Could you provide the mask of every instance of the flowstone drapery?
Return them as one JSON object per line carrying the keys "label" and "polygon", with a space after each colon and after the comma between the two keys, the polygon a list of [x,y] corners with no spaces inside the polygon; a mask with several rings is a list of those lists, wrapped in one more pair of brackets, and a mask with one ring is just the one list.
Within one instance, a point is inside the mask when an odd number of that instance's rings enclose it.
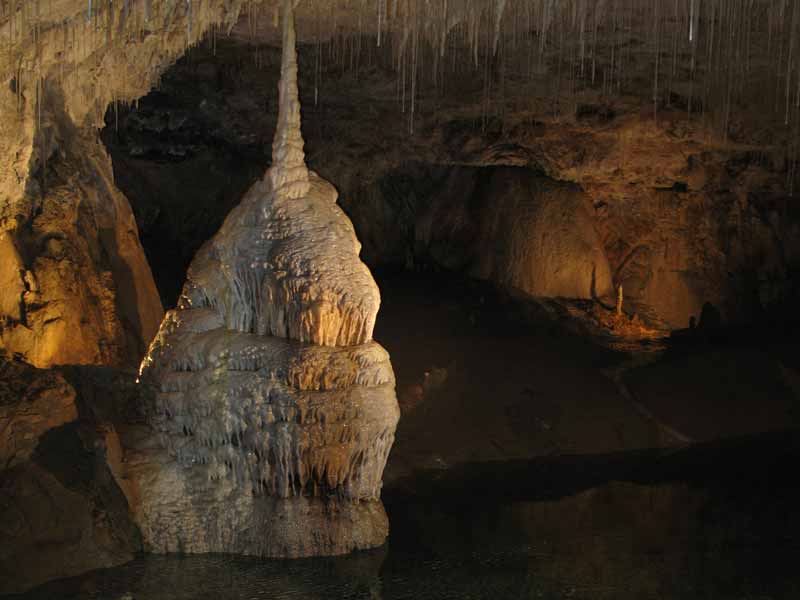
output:
{"label": "flowstone drapery", "polygon": [[141,376],[159,389],[147,419],[158,435],[138,444],[127,465],[128,495],[148,551],[223,552],[289,557],[342,553],[383,544],[389,524],[380,501],[381,479],[399,415],[393,373],[387,352],[371,339],[380,299],[377,286],[359,256],[360,247],[351,224],[336,203],[337,191],[305,166],[300,123],[292,0],[283,2],[283,43],[279,119],[273,146],[273,165],[228,217],[219,232],[199,252],[193,262],[177,309],[168,313],[142,365]]}

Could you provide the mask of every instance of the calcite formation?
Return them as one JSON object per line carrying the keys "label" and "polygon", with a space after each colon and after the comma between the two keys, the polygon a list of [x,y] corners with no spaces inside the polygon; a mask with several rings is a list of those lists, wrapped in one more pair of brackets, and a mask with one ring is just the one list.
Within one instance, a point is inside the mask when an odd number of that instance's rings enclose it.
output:
{"label": "calcite formation", "polygon": [[[179,308],[210,306],[217,311],[225,327],[230,330],[291,338],[299,341],[331,346],[345,346],[367,342],[371,338],[380,301],[378,290],[367,268],[358,258],[360,248],[351,223],[336,205],[337,194],[332,185],[310,172],[302,183],[293,182],[282,190],[273,188],[274,168],[265,178],[254,185],[226,220],[216,237],[202,248],[191,265]],[[306,188],[299,197],[293,197],[291,186]]]}
{"label": "calcite formation", "polygon": [[139,444],[128,460],[128,478],[135,483],[128,492],[147,549],[156,552],[222,552],[289,557],[341,553],[382,544],[389,530],[380,498],[381,480],[399,415],[393,373],[387,352],[371,340],[380,298],[376,284],[359,257],[360,247],[350,222],[336,204],[336,189],[306,168],[300,126],[292,0],[284,2],[279,120],[273,148],[273,165],[231,213],[216,236],[201,249],[192,264],[177,309],[168,313],[141,367],[141,376],[159,389],[148,416],[156,437]]}

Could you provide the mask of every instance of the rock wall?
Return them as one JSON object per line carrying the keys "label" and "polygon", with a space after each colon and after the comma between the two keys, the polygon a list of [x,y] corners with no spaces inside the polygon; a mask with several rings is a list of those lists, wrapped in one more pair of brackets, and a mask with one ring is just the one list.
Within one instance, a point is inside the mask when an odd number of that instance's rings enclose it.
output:
{"label": "rock wall", "polygon": [[212,26],[235,23],[241,3],[154,3],[148,0],[119,3],[95,3],[70,0],[45,5],[38,2],[4,3],[0,17],[0,36],[4,49],[0,63],[0,156],[7,167],[0,175],[0,228],[4,286],[0,293],[0,344],[39,367],[68,363],[136,364],[154,335],[163,312],[128,203],[114,185],[109,158],[98,143],[97,132],[108,104],[133,101],[153,87],[162,71]]}
{"label": "rock wall", "polygon": [[524,168],[491,168],[487,169],[454,169],[444,189],[434,195],[430,206],[422,210],[417,219],[415,253],[420,261],[432,261],[444,267],[465,271],[474,276],[525,292],[533,296],[590,299],[612,296],[614,290],[610,268],[591,214],[591,200],[577,186],[558,183]]}
{"label": "rock wall", "polygon": [[3,279],[7,283],[0,293],[4,296],[0,326],[0,342],[32,364],[42,367],[58,364],[129,364],[143,354],[156,329],[162,310],[151,274],[138,238],[137,227],[127,200],[114,186],[109,158],[95,138],[69,141],[71,157],[80,156],[80,161],[55,157],[49,166],[48,186],[38,197],[30,198],[29,215],[18,215],[17,226],[2,233]]}
{"label": "rock wall", "polygon": [[[340,203],[354,224],[367,264],[408,266],[428,262],[467,270],[465,247],[476,239],[446,238],[444,222],[437,238],[428,229],[433,206],[464,203],[454,214],[474,214],[471,178],[454,174],[518,166],[540,174],[542,182],[560,188],[578,187],[610,266],[614,285],[623,284],[626,309],[665,329],[685,328],[709,301],[731,322],[760,321],[765,313],[792,316],[792,276],[798,270],[797,233],[800,222],[789,192],[791,166],[780,131],[743,121],[735,142],[715,140],[700,117],[686,115],[686,96],[676,96],[653,117],[642,81],[631,81],[624,96],[610,100],[593,88],[580,89],[570,105],[556,113],[545,91],[554,85],[553,72],[504,88],[505,102],[494,106],[503,116],[486,115],[474,70],[448,75],[446,93],[427,88],[418,93],[418,130],[411,136],[393,91],[396,75],[388,58],[373,55],[365,43],[361,75],[329,63],[315,76],[316,45],[301,47],[300,56],[309,66],[300,80],[309,163],[342,190]],[[215,53],[201,47],[165,76],[160,92],[142,100],[137,111],[120,112],[118,133],[110,126],[105,137],[143,227],[156,247],[187,253],[206,237],[211,223],[218,224],[269,161],[265,153],[277,119],[275,89],[278,62],[273,49],[249,46],[238,39],[219,42]],[[188,265],[188,256],[176,267],[159,266],[167,283]],[[452,231],[478,236],[469,223],[446,225]],[[164,300],[173,304],[177,289]]]}
{"label": "rock wall", "polygon": [[[571,288],[553,279],[549,272],[572,281],[591,282],[591,266],[578,273],[570,270],[573,265],[596,265],[596,296],[602,297],[623,286],[626,310],[644,317],[652,325],[668,329],[688,328],[691,318],[698,322],[704,305],[711,304],[729,323],[758,322],[769,311],[778,311],[792,296],[792,276],[799,266],[795,240],[800,221],[789,196],[779,193],[776,177],[757,164],[747,167],[751,174],[732,178],[727,172],[711,174],[704,188],[685,189],[680,174],[674,174],[678,183],[669,186],[627,185],[613,178],[607,183],[592,182],[584,188],[523,169],[491,166],[446,168],[417,165],[387,173],[381,181],[348,205],[371,261],[409,265],[434,265],[467,273],[541,296],[592,297],[586,291],[589,284]],[[547,249],[547,244],[557,242],[560,247]]]}
{"label": "rock wall", "polygon": [[93,569],[115,566],[131,560],[141,546],[139,535],[128,513],[128,507],[107,463],[109,453],[105,440],[114,437],[113,428],[102,431],[86,401],[62,372],[36,369],[19,361],[9,360],[0,353],[0,538],[0,593],[17,593],[54,578],[68,577]]}

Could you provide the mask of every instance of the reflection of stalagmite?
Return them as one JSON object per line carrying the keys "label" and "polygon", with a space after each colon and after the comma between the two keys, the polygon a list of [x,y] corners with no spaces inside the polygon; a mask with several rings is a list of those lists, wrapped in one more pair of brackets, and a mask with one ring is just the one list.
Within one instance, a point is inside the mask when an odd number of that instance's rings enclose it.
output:
{"label": "reflection of stalagmite", "polygon": [[230,552],[275,556],[333,554],[378,545],[385,540],[388,524],[380,500],[381,478],[399,416],[389,355],[371,339],[380,299],[377,286],[359,256],[360,246],[349,221],[337,205],[335,188],[305,167],[301,135],[292,0],[283,4],[283,52],[278,125],[273,146],[273,164],[263,179],[254,185],[192,262],[178,308],[168,314],[141,367],[142,378],[159,386],[149,422],[159,434],[159,450],[133,452],[128,473],[140,490],[132,503],[148,549],[153,551]]}

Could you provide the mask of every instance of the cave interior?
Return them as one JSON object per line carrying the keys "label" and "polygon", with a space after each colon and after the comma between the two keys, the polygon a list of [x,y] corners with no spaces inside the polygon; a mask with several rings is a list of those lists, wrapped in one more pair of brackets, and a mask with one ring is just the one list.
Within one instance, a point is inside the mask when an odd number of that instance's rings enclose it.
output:
{"label": "cave interior", "polygon": [[383,598],[792,599],[800,597],[798,483],[800,397],[800,0],[0,0],[0,348],[0,593],[19,598]]}

